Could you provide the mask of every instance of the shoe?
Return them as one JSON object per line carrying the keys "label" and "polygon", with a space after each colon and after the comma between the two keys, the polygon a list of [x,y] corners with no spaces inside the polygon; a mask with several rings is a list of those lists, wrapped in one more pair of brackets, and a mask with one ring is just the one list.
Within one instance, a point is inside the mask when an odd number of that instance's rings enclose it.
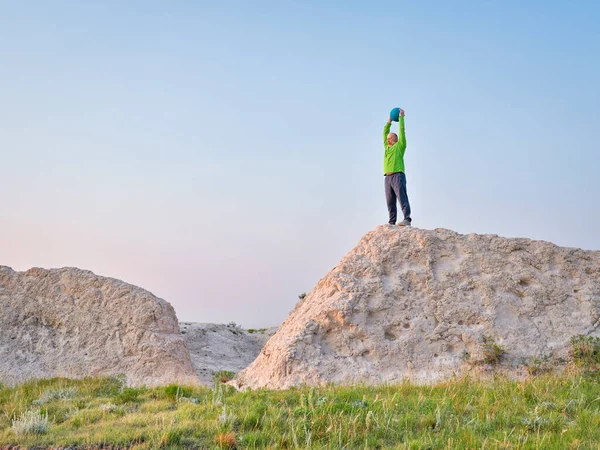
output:
{"label": "shoe", "polygon": [[411,220],[407,219],[402,220],[404,221],[398,223],[398,226],[411,226]]}

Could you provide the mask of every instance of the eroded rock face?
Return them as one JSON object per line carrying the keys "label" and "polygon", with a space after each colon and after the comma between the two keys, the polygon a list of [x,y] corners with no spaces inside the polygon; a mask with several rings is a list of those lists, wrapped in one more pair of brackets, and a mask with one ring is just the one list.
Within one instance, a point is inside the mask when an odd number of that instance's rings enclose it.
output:
{"label": "eroded rock face", "polygon": [[203,383],[212,383],[215,372],[224,371],[230,371],[236,374],[249,365],[259,354],[265,343],[275,333],[276,328],[247,331],[237,326],[220,324],[181,322],[180,328],[189,348],[193,366],[198,376]]}
{"label": "eroded rock face", "polygon": [[251,365],[239,375],[235,383],[242,388],[285,388],[302,383],[316,385],[328,382],[351,383],[355,382],[378,383],[400,381],[403,377],[418,382],[432,382],[473,369],[473,362],[484,359],[484,342],[494,341],[506,350],[500,365],[514,371],[533,357],[567,357],[570,336],[581,334],[598,335],[600,319],[600,252],[560,247],[547,242],[504,238],[493,235],[461,235],[449,230],[437,229],[432,231],[385,225],[367,234],[294,310]]}
{"label": "eroded rock face", "polygon": [[174,309],[169,303],[142,289],[115,279],[98,276],[89,271],[71,268],[45,270],[36,268],[23,272],[15,272],[10,267],[0,266],[0,381],[7,383],[21,382],[30,378],[99,376],[125,374],[130,385],[155,385],[175,382],[194,383],[198,381],[192,366],[187,345],[180,333]]}

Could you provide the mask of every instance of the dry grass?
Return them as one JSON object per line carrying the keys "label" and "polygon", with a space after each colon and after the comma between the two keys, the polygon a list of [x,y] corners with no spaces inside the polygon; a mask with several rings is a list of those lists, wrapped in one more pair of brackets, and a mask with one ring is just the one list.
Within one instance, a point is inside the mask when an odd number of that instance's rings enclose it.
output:
{"label": "dry grass", "polygon": [[226,449],[236,449],[236,436],[234,432],[228,432],[226,433],[218,433],[215,440],[219,448]]}

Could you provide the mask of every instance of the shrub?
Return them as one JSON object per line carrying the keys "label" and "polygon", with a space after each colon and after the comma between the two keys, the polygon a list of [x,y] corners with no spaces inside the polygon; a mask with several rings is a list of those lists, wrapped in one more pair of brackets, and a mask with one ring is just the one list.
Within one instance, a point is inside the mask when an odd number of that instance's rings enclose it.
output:
{"label": "shrub", "polygon": [[115,399],[117,404],[134,403],[140,401],[139,396],[142,391],[141,389],[131,388],[124,388],[120,394]]}
{"label": "shrub", "polygon": [[299,294],[298,297],[301,300],[305,299],[307,295],[304,291],[303,293]]}
{"label": "shrub", "polygon": [[228,413],[226,409],[225,405],[223,405],[223,409],[221,414],[218,417],[219,423],[222,425],[226,425],[233,422],[234,417],[232,413],[230,412]]}
{"label": "shrub", "polygon": [[48,420],[48,413],[43,414],[40,410],[30,410],[23,413],[17,418],[15,417],[12,422],[12,429],[14,433],[18,435],[35,434],[42,434],[46,433],[49,427]]}
{"label": "shrub", "polygon": [[249,334],[256,333],[263,333],[267,331],[267,328],[254,329],[252,328],[247,330]]}
{"label": "shrub", "polygon": [[78,391],[76,387],[57,387],[44,390],[42,396],[38,399],[33,401],[34,404],[43,404],[49,402],[53,400],[62,400],[71,399],[76,396]]}
{"label": "shrub", "polygon": [[226,433],[221,433],[217,434],[216,438],[216,442],[220,449],[221,448],[228,449],[232,449],[236,448],[236,436],[234,432],[230,432]]}
{"label": "shrub", "polygon": [[119,407],[112,403],[108,403],[100,405],[98,409],[103,412],[112,412],[118,409]]}
{"label": "shrub", "polygon": [[222,371],[218,371],[213,374],[213,380],[217,383],[226,383],[234,378],[235,374],[234,372],[226,370],[220,370]]}
{"label": "shrub", "polygon": [[192,389],[188,387],[178,386],[180,385],[171,384],[164,388],[165,395],[171,400],[176,401],[181,398],[190,397],[192,393]]}
{"label": "shrub", "polygon": [[600,364],[600,338],[590,336],[578,335],[572,337],[570,341],[571,345],[571,356],[576,364],[587,367],[594,366]]}
{"label": "shrub", "polygon": [[106,378],[96,379],[93,386],[91,390],[91,394],[95,396],[104,396],[111,397],[116,396],[121,393],[127,382],[126,375],[122,374],[117,374]]}
{"label": "shrub", "polygon": [[506,352],[504,348],[498,345],[492,337],[486,336],[484,337],[483,354],[483,362],[486,364],[495,365],[499,363],[502,357]]}
{"label": "shrub", "polygon": [[545,355],[540,358],[532,358],[527,365],[528,373],[533,376],[534,375],[539,375],[547,373],[553,371],[553,365],[551,360],[549,356]]}

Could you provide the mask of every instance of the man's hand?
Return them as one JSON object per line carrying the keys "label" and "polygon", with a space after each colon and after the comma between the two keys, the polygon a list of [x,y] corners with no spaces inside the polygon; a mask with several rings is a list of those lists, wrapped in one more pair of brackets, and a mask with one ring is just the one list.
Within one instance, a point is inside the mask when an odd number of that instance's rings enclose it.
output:
{"label": "man's hand", "polygon": [[400,109],[400,116],[403,117],[405,116],[405,111],[402,109]]}
{"label": "man's hand", "polygon": [[390,118],[389,117],[387,123],[392,123],[392,119]]}

